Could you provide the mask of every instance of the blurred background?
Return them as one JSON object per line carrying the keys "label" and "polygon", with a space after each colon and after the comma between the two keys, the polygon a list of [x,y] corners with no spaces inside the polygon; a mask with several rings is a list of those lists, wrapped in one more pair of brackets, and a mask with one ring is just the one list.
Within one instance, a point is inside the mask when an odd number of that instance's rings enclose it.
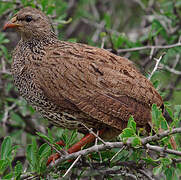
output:
{"label": "blurred background", "polygon": [[[95,0],[23,0],[19,1],[9,0],[1,0],[0,3],[0,68],[0,142],[2,142],[6,136],[10,136],[13,144],[20,145],[18,151],[11,161],[15,164],[18,160],[22,162],[24,167],[29,167],[25,154],[27,153],[27,144],[31,143],[33,137],[35,140],[36,131],[42,132],[51,136],[57,140],[63,136],[66,138],[67,134],[73,133],[54,127],[50,124],[37,113],[26,102],[18,93],[15,87],[14,87],[10,69],[12,60],[10,54],[19,40],[18,35],[12,29],[2,33],[3,26],[17,11],[26,6],[32,6],[40,9],[50,17],[53,28],[60,40],[84,43],[94,46],[104,48],[118,55],[129,58],[142,73],[149,78],[155,66],[157,60],[160,60],[159,65],[151,78],[152,82],[163,98],[170,111],[178,110],[178,108],[181,103],[181,1],[179,0]],[[6,174],[6,168],[0,167],[0,174]],[[38,146],[42,144],[42,140],[36,137]]]}

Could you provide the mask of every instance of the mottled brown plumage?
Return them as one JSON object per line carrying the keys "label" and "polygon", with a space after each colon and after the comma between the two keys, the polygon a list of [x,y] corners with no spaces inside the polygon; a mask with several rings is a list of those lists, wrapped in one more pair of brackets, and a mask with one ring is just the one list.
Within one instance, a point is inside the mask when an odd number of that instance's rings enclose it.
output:
{"label": "mottled brown plumage", "polygon": [[5,29],[9,27],[15,27],[22,37],[13,54],[13,58],[12,71],[15,84],[22,96],[38,111],[51,122],[58,126],[70,129],[78,129],[79,132],[86,133],[87,131],[81,123],[83,123],[87,126],[96,130],[107,128],[105,132],[106,136],[113,137],[120,133],[122,129],[126,127],[129,118],[132,114],[138,126],[144,126],[151,121],[151,107],[154,102],[159,106],[163,104],[161,96],[157,92],[151,83],[134,67],[130,61],[125,58],[115,55],[103,49],[93,47],[83,44],[59,41],[53,32],[47,17],[39,10],[28,7],[19,11],[10,22],[6,24]]}

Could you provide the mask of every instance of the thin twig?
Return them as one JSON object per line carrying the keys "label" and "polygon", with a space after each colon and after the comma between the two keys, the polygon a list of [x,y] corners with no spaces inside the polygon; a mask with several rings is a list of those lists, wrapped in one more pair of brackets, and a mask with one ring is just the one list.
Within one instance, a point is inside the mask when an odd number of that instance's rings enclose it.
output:
{"label": "thin twig", "polygon": [[176,58],[172,66],[173,69],[175,69],[180,59],[180,54],[176,54]]}
{"label": "thin twig", "polygon": [[6,69],[6,65],[4,57],[1,57],[1,61],[2,69],[0,72],[0,74],[6,74],[11,75],[12,73]]}
{"label": "thin twig", "polygon": [[156,62],[155,66],[153,70],[148,78],[150,80],[154,73],[155,73],[159,66],[159,64],[163,57],[166,53],[164,53],[158,58],[160,59],[153,58],[157,61]]}
{"label": "thin twig", "polygon": [[103,50],[105,42],[106,37],[104,37],[102,38],[101,47]]}
{"label": "thin twig", "polygon": [[168,71],[172,73],[177,75],[181,75],[181,71],[178,71],[173,68],[170,68],[170,67],[166,65],[160,64],[160,67],[163,68],[164,68]]}
{"label": "thin twig", "polygon": [[40,134],[36,134],[44,141],[53,149],[59,154],[62,155],[66,155],[69,153],[64,150],[63,149],[60,151],[52,144],[48,141],[40,136],[38,135]]}
{"label": "thin twig", "polygon": [[4,114],[2,119],[2,123],[5,125],[7,120],[8,120],[9,111],[13,109],[16,105],[16,103],[13,103],[10,107],[6,106],[5,107]]}
{"label": "thin twig", "polygon": [[80,158],[82,156],[80,155],[79,155],[69,168],[63,176],[64,178],[70,171]]}
{"label": "thin twig", "polygon": [[111,158],[110,162],[111,161],[125,148],[125,146],[124,146]]}
{"label": "thin twig", "polygon": [[148,173],[141,169],[137,169],[137,173],[138,172],[144,175],[144,176],[148,178],[148,180],[154,180]]}
{"label": "thin twig", "polygon": [[[117,50],[118,53],[127,52],[138,51],[148,49],[167,49],[181,46],[181,42],[177,42],[179,43],[168,45],[164,45],[166,46],[159,45],[153,46],[151,45],[139,47],[132,48],[120,49]],[[111,50],[113,49],[106,49],[110,51]]]}
{"label": "thin twig", "polygon": [[[100,159],[100,163],[104,162],[102,161],[102,157],[100,151],[98,151],[98,152]],[[96,146],[98,143],[98,138],[96,138],[95,143]],[[99,131],[97,131],[97,137],[99,135]]]}
{"label": "thin twig", "polygon": [[97,138],[104,144],[106,144],[106,142],[96,134],[94,133],[92,129],[87,127],[85,124],[81,123],[87,130]]}
{"label": "thin twig", "polygon": [[170,149],[168,149],[165,147],[154,146],[149,144],[146,144],[146,148],[149,150],[151,150],[162,153],[174,154],[175,155],[181,156],[181,151],[177,151]]}

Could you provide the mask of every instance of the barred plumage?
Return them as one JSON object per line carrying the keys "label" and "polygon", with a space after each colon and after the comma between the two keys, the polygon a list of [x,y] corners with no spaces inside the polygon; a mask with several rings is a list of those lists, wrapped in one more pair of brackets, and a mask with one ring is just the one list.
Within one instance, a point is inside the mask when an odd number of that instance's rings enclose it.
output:
{"label": "barred plumage", "polygon": [[[59,126],[70,129],[77,129],[85,134],[87,130],[80,124],[82,123],[95,130],[106,128],[109,130],[104,132],[110,137],[115,136],[120,133],[126,126],[129,118],[132,114],[138,126],[144,126],[151,121],[151,107],[153,103],[162,106],[163,102],[161,97],[150,82],[138,71],[130,61],[125,58],[115,55],[103,49],[97,48],[82,44],[59,41],[53,32],[47,17],[39,10],[28,7],[19,11],[15,16],[15,20],[14,25],[21,35],[21,39],[16,48],[13,54],[13,58],[12,71],[15,83],[21,95],[38,111],[51,122]],[[32,22],[26,22],[26,16],[32,16]]]}

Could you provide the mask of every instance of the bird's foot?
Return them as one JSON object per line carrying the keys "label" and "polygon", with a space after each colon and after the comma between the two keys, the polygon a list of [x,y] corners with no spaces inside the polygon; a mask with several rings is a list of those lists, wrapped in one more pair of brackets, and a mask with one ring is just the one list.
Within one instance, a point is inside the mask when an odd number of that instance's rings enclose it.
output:
{"label": "bird's foot", "polygon": [[[48,158],[46,166],[47,165],[48,166],[52,161],[54,164],[55,160],[56,160],[60,158],[60,154],[58,153],[54,153],[56,154],[53,154]],[[64,147],[65,145],[64,141],[60,140],[61,141],[56,142],[57,145],[62,146]]]}
{"label": "bird's foot", "polygon": [[55,163],[55,159],[56,160],[60,158],[60,154],[58,153],[54,153],[56,154],[52,154],[48,159],[46,165],[48,166],[51,162]]}

